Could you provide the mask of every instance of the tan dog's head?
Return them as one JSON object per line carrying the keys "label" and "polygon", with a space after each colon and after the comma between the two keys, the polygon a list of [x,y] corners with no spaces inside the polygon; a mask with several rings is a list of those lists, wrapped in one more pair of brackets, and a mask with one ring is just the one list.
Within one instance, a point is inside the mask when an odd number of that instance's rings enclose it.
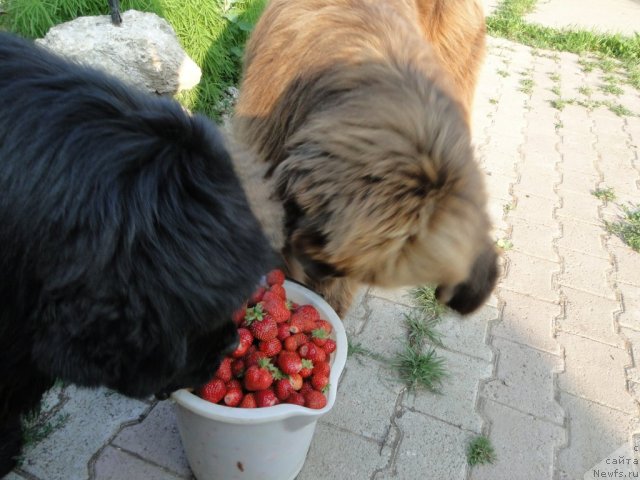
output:
{"label": "tan dog's head", "polygon": [[300,281],[317,284],[330,277],[349,277],[368,284],[391,287],[429,283],[438,285],[438,298],[463,314],[480,306],[494,287],[497,275],[496,254],[489,236],[490,224],[486,212],[486,196],[481,173],[474,159],[469,130],[462,107],[432,81],[375,63],[333,67],[331,72],[323,71],[313,81],[305,81],[305,94],[282,95],[279,109],[290,111],[287,99],[305,103],[309,110],[298,118],[284,149],[285,155],[273,172],[286,212],[287,259],[292,274]]}

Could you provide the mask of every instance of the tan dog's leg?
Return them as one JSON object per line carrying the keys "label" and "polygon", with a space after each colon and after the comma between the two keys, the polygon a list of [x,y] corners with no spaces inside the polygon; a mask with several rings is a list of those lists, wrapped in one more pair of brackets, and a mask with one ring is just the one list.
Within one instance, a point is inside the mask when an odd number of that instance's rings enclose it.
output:
{"label": "tan dog's leg", "polygon": [[314,284],[314,288],[331,306],[342,320],[351,305],[355,294],[360,284],[353,279],[346,277],[339,277],[337,278],[330,278]]}

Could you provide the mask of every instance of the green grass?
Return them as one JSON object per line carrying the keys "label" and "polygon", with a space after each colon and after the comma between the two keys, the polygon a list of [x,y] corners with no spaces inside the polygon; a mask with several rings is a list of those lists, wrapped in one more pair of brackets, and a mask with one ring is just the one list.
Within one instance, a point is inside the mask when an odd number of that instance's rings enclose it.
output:
{"label": "green grass", "polygon": [[365,347],[363,347],[361,343],[354,343],[348,338],[348,345],[347,356],[348,358],[353,357],[363,356],[371,358],[379,361],[385,363],[389,363],[389,359]]}
{"label": "green grass", "polygon": [[507,77],[511,75],[510,74],[509,72],[505,70],[499,69],[498,71],[497,69],[497,74],[503,77]]}
{"label": "green grass", "polygon": [[439,393],[443,380],[448,376],[445,367],[445,360],[437,355],[435,349],[429,348],[425,354],[421,349],[417,347],[407,346],[404,351],[398,354],[392,362],[392,365],[398,370],[401,380],[411,389],[417,389],[422,388],[432,392]]}
{"label": "green grass", "polygon": [[520,91],[528,95],[531,95],[533,91],[533,88],[535,84],[533,79],[529,78],[524,78],[520,80]]}
{"label": "green grass", "polygon": [[584,86],[582,86],[578,88],[578,92],[583,95],[587,97],[589,97],[592,95],[593,91],[590,87]]}
{"label": "green grass", "polygon": [[634,115],[635,114],[623,105],[618,103],[606,102],[603,103],[608,107],[610,111],[621,117],[630,116]]}
{"label": "green grass", "polygon": [[481,464],[494,463],[497,458],[495,451],[489,439],[484,436],[477,436],[469,444],[467,450],[467,461],[470,466],[473,466]]}
{"label": "green grass", "polygon": [[359,343],[353,343],[349,338],[348,341],[348,346],[347,357],[357,356],[358,355],[369,355],[370,351],[364,347]]}
{"label": "green grass", "polygon": [[435,288],[431,286],[425,285],[423,286],[417,287],[411,290],[411,294],[418,309],[428,317],[437,318],[447,312],[447,307],[438,302],[435,293]]}
{"label": "green grass", "polygon": [[556,109],[562,111],[565,107],[566,105],[572,103],[568,101],[560,98],[556,99],[554,99],[550,101],[551,106]]}
{"label": "green grass", "polygon": [[436,330],[436,328],[439,322],[439,318],[426,316],[420,312],[413,311],[408,315],[404,313],[404,323],[408,333],[409,346],[422,346],[426,341],[438,345],[442,345],[442,334]]}
{"label": "green grass", "polygon": [[[123,11],[130,9],[153,12],[164,18],[172,25],[185,51],[202,68],[202,78],[200,84],[190,91],[179,94],[177,99],[187,108],[204,113],[217,120],[222,113],[220,104],[228,87],[237,84],[240,77],[242,55],[244,43],[265,5],[267,0],[122,0],[121,5]],[[106,0],[6,0],[7,15],[0,16],[1,26],[28,38],[42,37],[54,25],[82,15],[96,15],[109,13]]]}
{"label": "green grass", "polygon": [[633,207],[621,206],[624,214],[623,218],[615,222],[605,222],[606,230],[620,237],[624,243],[628,245],[637,252],[640,252],[640,204]]}
{"label": "green grass", "polygon": [[52,433],[62,427],[67,421],[69,417],[69,414],[58,415],[50,419],[41,417],[39,412],[33,412],[22,417],[22,424],[23,428],[25,445],[30,445],[36,443],[38,443],[46,438]]}
{"label": "green grass", "polygon": [[501,238],[496,241],[496,246],[502,250],[504,251],[508,251],[512,249],[513,248],[513,244],[511,240],[506,238]]}
{"label": "green grass", "polygon": [[601,200],[606,201],[612,201],[616,199],[616,196],[613,187],[608,187],[606,188],[599,188],[592,191],[592,195]]}
{"label": "green grass", "polygon": [[613,95],[618,96],[622,94],[624,92],[622,88],[621,88],[616,85],[608,84],[604,84],[599,87],[599,88],[602,92]]}

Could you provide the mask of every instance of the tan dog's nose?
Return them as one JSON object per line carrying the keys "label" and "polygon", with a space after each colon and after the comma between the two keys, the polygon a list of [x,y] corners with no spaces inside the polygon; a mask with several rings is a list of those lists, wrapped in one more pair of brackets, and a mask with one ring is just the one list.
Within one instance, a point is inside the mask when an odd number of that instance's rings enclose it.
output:
{"label": "tan dog's nose", "polygon": [[468,314],[479,308],[486,300],[493,290],[496,284],[498,276],[497,253],[494,247],[490,244],[476,260],[469,276],[464,282],[453,286],[447,285],[438,286],[436,290],[436,296],[439,301],[461,314]]}

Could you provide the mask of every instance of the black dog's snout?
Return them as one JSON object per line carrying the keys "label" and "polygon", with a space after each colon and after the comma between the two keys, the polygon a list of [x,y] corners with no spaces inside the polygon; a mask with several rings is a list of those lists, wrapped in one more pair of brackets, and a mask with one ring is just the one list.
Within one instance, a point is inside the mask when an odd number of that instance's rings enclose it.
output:
{"label": "black dog's snout", "polygon": [[234,352],[237,348],[239,344],[240,338],[237,329],[234,327],[232,332],[228,335],[228,339],[227,346],[222,349],[221,354],[222,357],[227,356]]}
{"label": "black dog's snout", "polygon": [[162,401],[168,399],[170,395],[170,392],[166,391],[162,391],[164,392],[159,392],[155,394],[155,398]]}

